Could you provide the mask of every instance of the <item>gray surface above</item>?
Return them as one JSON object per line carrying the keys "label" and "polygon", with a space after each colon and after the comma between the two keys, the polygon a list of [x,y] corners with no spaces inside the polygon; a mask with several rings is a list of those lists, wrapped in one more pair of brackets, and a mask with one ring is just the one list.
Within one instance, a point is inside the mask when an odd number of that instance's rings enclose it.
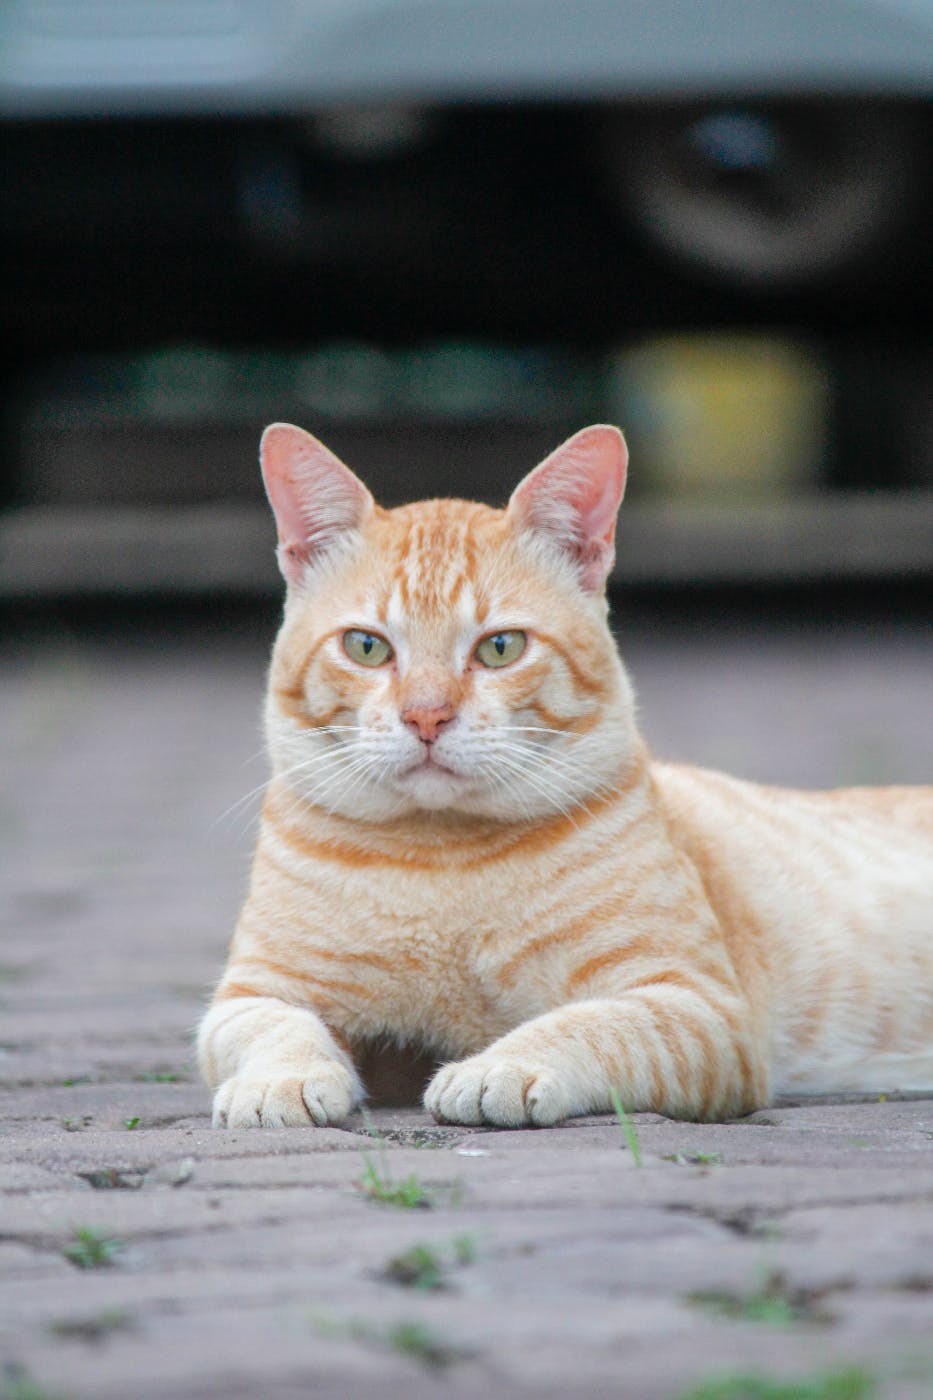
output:
{"label": "gray surface above", "polygon": [[678,97],[711,94],[831,93],[912,96],[928,95],[933,85],[933,5],[924,0],[264,0],[9,0],[0,10],[0,112],[15,115],[187,112],[213,113],[300,112],[340,102]]}

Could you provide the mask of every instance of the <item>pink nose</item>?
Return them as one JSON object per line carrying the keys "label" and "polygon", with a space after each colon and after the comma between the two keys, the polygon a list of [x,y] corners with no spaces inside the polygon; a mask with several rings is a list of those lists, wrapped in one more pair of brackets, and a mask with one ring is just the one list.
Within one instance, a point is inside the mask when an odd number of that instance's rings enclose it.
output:
{"label": "pink nose", "polygon": [[422,741],[430,743],[435,741],[441,728],[454,718],[455,711],[451,705],[431,707],[412,705],[402,711],[401,718],[406,725],[415,731]]}

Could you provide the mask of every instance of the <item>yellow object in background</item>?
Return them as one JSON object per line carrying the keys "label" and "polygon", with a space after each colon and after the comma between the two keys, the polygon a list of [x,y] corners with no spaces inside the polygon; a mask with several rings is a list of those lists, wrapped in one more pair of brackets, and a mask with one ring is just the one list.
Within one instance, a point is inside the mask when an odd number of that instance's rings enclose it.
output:
{"label": "yellow object in background", "polygon": [[684,335],[656,339],[614,357],[607,386],[610,419],[623,424],[637,469],[631,481],[636,490],[679,498],[686,494],[704,498],[765,499],[817,484],[826,457],[831,396],[827,373],[819,359],[804,346],[789,340],[762,335]]}

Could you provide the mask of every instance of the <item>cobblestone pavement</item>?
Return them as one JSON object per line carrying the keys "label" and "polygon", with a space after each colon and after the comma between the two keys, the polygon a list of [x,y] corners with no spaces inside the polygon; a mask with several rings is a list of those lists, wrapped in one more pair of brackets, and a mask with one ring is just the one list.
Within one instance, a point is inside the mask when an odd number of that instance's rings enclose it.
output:
{"label": "cobblestone pavement", "polygon": [[[625,1400],[916,1400],[933,1396],[933,1099],[787,1103],[726,1125],[677,1124],[646,1113],[633,1119],[642,1163],[614,1118],[591,1118],[546,1131],[503,1132],[438,1127],[418,1109],[374,1109],[375,1143],[358,1117],[342,1129],[212,1132],[208,1097],[191,1070],[190,1032],[221,961],[246,880],[256,799],[234,805],[262,780],[258,711],[270,621],[216,616],[182,628],[174,619],[104,633],[52,627],[9,642],[0,674],[0,927],[0,1396],[5,1400],[188,1400],[203,1397],[621,1397]],[[631,616],[623,625],[648,735],[659,751],[790,784],[930,779],[931,648],[920,627],[724,628],[713,621],[679,630]],[[377,1202],[372,1189],[384,1183],[423,1201],[406,1207]]]}

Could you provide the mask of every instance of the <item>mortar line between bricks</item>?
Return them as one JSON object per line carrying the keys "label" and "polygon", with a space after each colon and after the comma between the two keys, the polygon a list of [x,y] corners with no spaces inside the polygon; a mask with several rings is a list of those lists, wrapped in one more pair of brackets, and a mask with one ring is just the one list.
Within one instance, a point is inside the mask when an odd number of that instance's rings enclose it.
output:
{"label": "mortar line between bricks", "polygon": [[787,1215],[801,1211],[825,1209],[843,1209],[880,1205],[911,1205],[933,1203],[933,1189],[915,1194],[901,1195],[884,1195],[874,1194],[858,1197],[808,1200],[778,1207],[749,1208],[743,1213],[731,1214],[691,1203],[653,1203],[657,1208],[713,1221],[741,1235],[750,1233],[765,1223],[782,1219]]}
{"label": "mortar line between bricks", "polygon": [[[239,1229],[242,1222],[225,1222],[221,1220],[201,1225],[188,1224],[175,1227],[161,1227],[144,1230],[135,1230],[122,1243],[129,1247],[155,1240],[166,1240],[216,1234]],[[16,1235],[10,1234],[0,1234],[0,1244],[14,1243],[37,1253],[61,1253],[60,1239],[74,1226],[65,1223],[52,1237],[49,1233]],[[260,1217],[251,1223],[254,1227],[265,1228],[286,1223],[283,1217],[276,1216],[267,1218]]]}

